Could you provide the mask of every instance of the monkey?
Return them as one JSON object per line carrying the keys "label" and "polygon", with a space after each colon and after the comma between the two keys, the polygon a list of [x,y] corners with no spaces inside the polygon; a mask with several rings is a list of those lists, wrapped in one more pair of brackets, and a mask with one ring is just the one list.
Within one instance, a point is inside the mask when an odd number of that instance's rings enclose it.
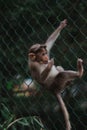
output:
{"label": "monkey", "polygon": [[83,68],[83,60],[79,58],[78,57],[77,64],[77,71],[67,70],[63,70],[65,69],[61,66],[57,66],[54,64],[54,60],[52,57],[50,60],[50,53],[51,49],[53,46],[56,40],[59,36],[61,31],[67,26],[67,19],[62,20],[59,25],[55,30],[48,38],[44,44],[41,44],[37,43],[31,46],[29,50],[28,56],[29,60],[28,61],[29,67],[31,74],[32,78],[45,89],[54,93],[57,98],[57,99],[59,102],[59,103],[64,115],[66,127],[66,130],[70,130],[71,129],[71,125],[69,119],[69,115],[67,109],[61,96],[61,91],[64,90],[68,83],[69,83],[73,80],[77,78],[81,78],[83,74],[84,69]]}

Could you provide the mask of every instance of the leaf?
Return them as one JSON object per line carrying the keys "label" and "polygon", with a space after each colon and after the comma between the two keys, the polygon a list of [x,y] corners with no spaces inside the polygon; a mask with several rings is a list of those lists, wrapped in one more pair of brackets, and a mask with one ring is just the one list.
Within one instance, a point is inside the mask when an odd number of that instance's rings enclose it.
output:
{"label": "leaf", "polygon": [[38,122],[38,118],[37,120],[35,116],[34,118],[34,120],[40,127],[44,128],[43,124],[39,121]]}
{"label": "leaf", "polygon": [[29,126],[29,121],[28,123],[27,119],[23,118],[22,120],[18,121],[18,123],[23,125],[24,126]]}
{"label": "leaf", "polygon": [[4,126],[0,124],[0,129],[4,128],[2,127]]}
{"label": "leaf", "polygon": [[7,130],[5,127],[3,130]]}
{"label": "leaf", "polygon": [[14,115],[13,115],[9,117],[8,118],[3,124],[3,128],[7,128],[5,129],[7,130],[10,124],[14,118]]}
{"label": "leaf", "polygon": [[3,108],[1,111],[4,113],[4,112],[9,115],[10,113],[10,112],[6,105],[2,103],[1,104]]}
{"label": "leaf", "polygon": [[11,81],[10,80],[7,84],[7,86],[6,86],[8,90],[11,90],[13,86],[13,82]]}

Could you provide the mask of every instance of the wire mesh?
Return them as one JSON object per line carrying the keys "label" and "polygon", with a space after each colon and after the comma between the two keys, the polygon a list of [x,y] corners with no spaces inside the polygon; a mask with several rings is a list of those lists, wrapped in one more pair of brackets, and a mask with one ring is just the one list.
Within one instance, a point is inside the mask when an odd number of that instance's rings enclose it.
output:
{"label": "wire mesh", "polygon": [[[87,44],[86,46],[87,38],[87,1],[85,0],[52,0],[13,0],[15,1],[9,0],[1,0],[0,3],[0,70],[0,102],[1,106],[0,113],[1,111],[0,125],[0,129],[8,129],[15,130],[19,129],[24,130],[30,129],[31,130],[61,130],[65,129],[65,126],[63,116],[60,110],[59,111],[59,106],[54,96],[48,92],[43,93],[38,84],[34,91],[34,92],[25,89],[32,83],[32,79],[28,65],[28,50],[32,44],[39,43],[44,43],[48,37],[57,27],[62,20],[66,18],[68,20],[68,24],[66,28],[62,31],[53,48],[52,47],[51,56],[55,58],[55,65],[62,65],[66,69],[71,69],[76,70],[76,63],[78,57],[82,58],[84,62],[84,74],[82,78],[74,81],[71,85],[71,87],[69,87],[62,92],[62,96],[65,102],[67,107],[70,114],[70,119],[72,127],[72,130],[77,130],[81,129],[83,130],[87,130],[87,70]],[[38,91],[41,91],[39,96]]]}

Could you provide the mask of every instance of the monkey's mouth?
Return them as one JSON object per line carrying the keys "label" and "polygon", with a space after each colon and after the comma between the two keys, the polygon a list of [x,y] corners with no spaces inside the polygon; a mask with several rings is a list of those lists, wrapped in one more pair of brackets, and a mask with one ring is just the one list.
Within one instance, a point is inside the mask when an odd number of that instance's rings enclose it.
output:
{"label": "monkey's mouth", "polygon": [[44,61],[44,64],[48,64],[48,61]]}

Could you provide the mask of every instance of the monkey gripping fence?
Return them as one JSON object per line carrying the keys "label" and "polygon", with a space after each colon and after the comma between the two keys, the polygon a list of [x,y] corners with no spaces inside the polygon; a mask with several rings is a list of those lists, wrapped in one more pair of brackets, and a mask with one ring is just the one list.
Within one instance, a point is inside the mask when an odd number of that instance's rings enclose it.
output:
{"label": "monkey gripping fence", "polygon": [[[72,127],[72,130],[87,130],[87,70],[87,12],[87,0],[70,0],[72,1],[66,0],[55,0],[51,1],[47,0],[27,0],[23,1],[17,0],[12,1],[10,0],[4,1],[6,0],[1,0],[0,3],[0,107],[1,105],[0,114],[0,129],[8,129],[15,130],[19,129],[24,130],[48,130],[46,129],[53,130],[61,130],[65,129],[65,127],[62,113],[59,110],[59,106],[54,96],[53,96],[48,92],[43,92],[40,88],[42,87],[38,85],[37,89],[33,93],[26,90],[32,80],[30,72],[28,66],[28,50],[31,45],[35,43],[44,43],[48,36],[53,32],[55,28],[59,25],[60,21],[66,18],[68,20],[68,24],[66,28],[62,31],[53,48],[51,52],[51,56],[54,57],[56,65],[60,65],[67,69],[73,69],[73,70],[77,69],[76,66],[77,58],[79,57],[83,59],[84,63],[84,74],[82,78],[76,80],[67,88],[61,93],[70,115],[70,119]],[[40,94],[37,93],[40,92]]]}

